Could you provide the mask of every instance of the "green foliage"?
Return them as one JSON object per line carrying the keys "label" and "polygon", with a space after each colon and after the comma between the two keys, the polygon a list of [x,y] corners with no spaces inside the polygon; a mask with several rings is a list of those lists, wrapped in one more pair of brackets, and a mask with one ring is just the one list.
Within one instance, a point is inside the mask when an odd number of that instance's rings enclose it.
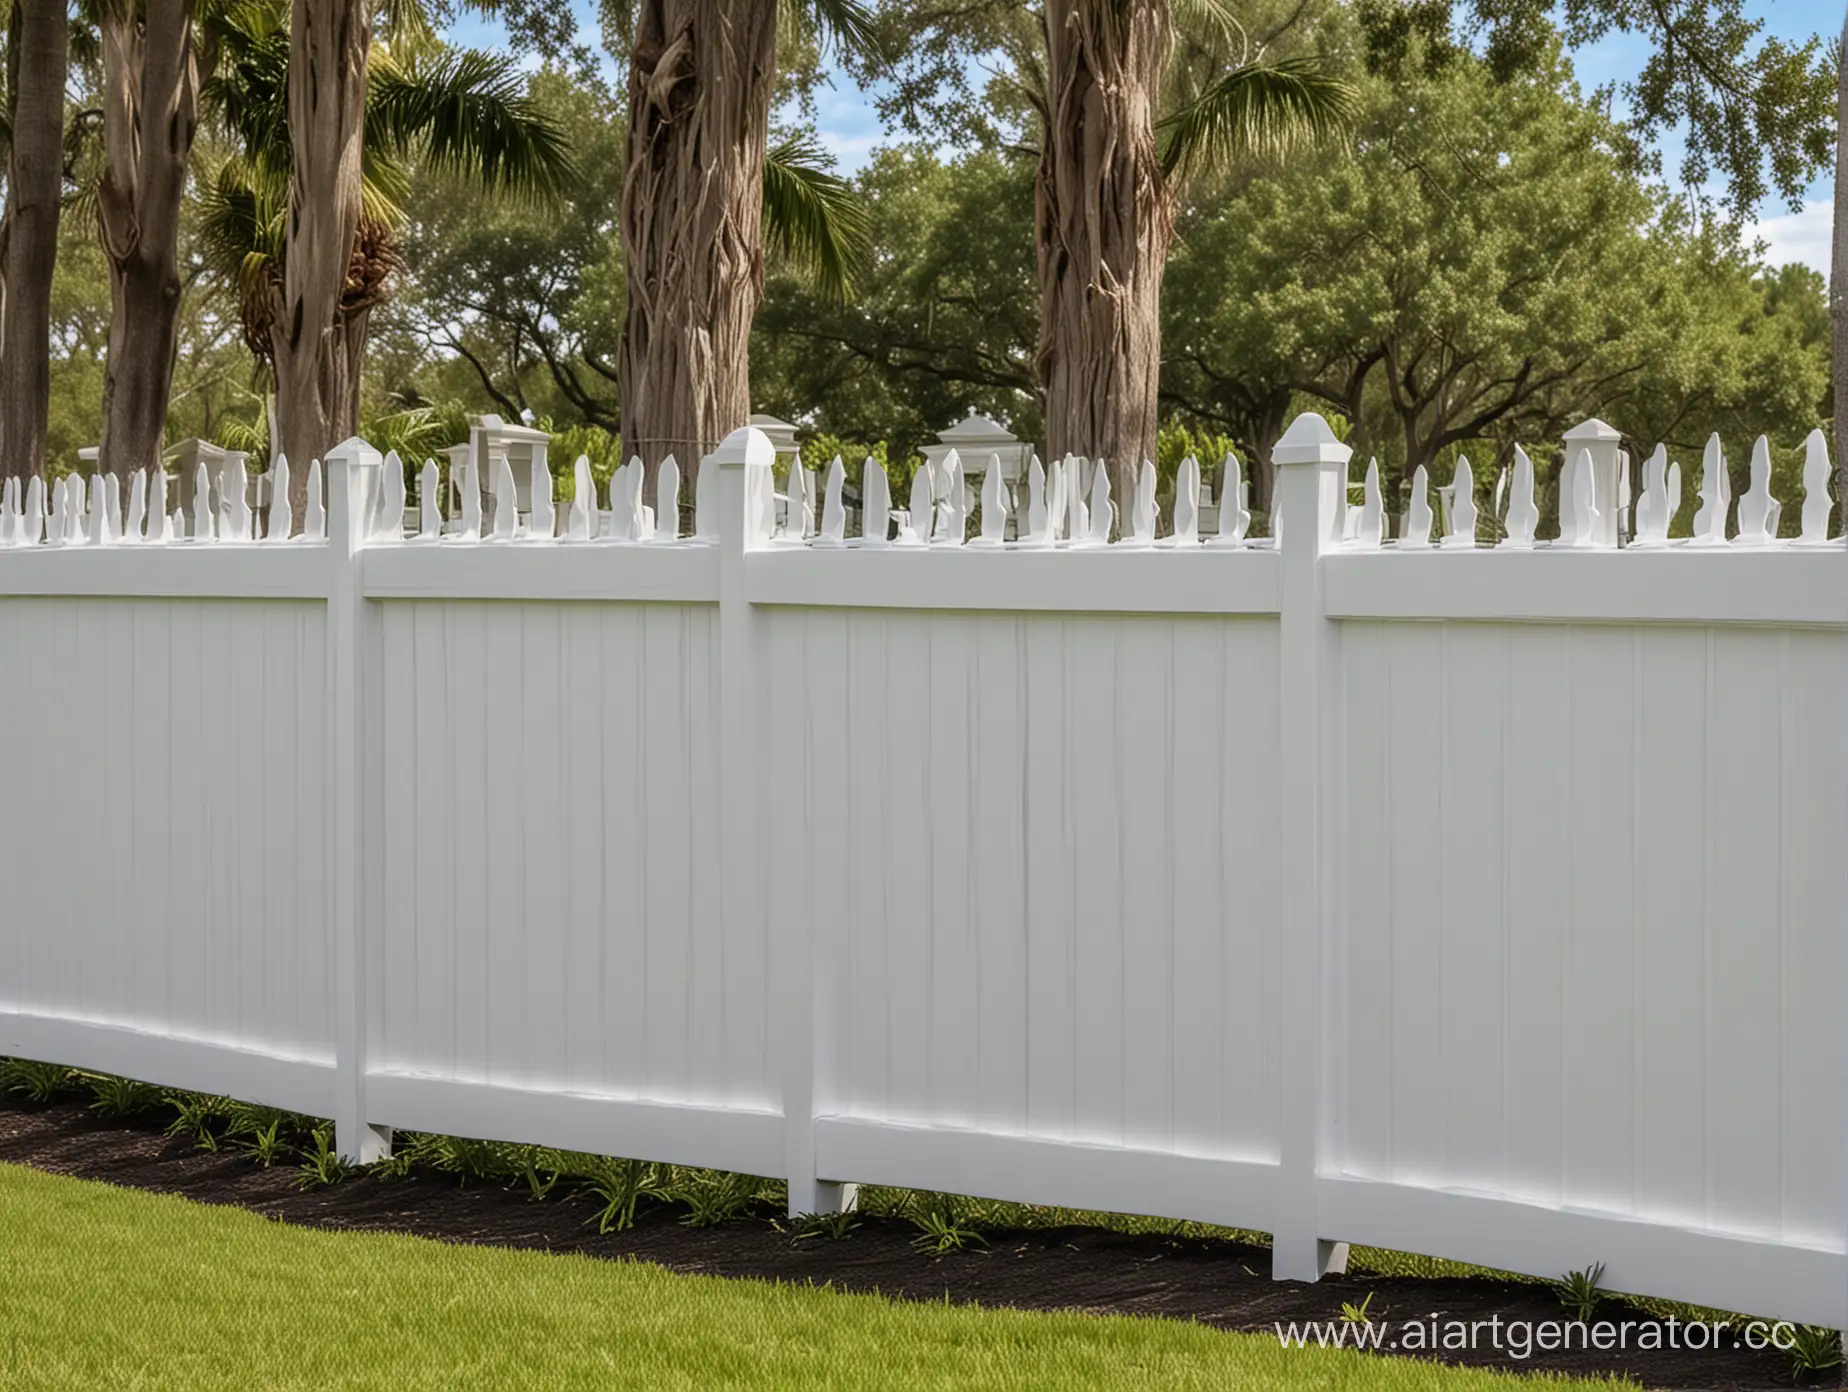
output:
{"label": "green foliage", "polygon": [[302,1188],[331,1186],[338,1183],[351,1172],[352,1166],[334,1150],[332,1127],[318,1127],[312,1133],[310,1147],[304,1152],[299,1183]]}
{"label": "green foliage", "polygon": [[[443,47],[426,35],[401,30],[397,44],[375,43],[368,57],[360,247],[372,283],[350,283],[347,299],[359,294],[368,309],[388,298],[387,282],[397,262],[396,238],[404,225],[413,167],[484,192],[539,198],[554,192],[571,178],[572,156],[568,136],[525,91],[525,82],[513,57]],[[265,357],[271,317],[281,300],[293,155],[288,132],[289,0],[246,0],[211,11],[207,25],[212,51],[222,57],[201,85],[202,106],[231,134],[234,147],[203,182],[199,233],[203,260],[224,285],[234,288],[245,341],[261,362]]]}
{"label": "green foliage", "polygon": [[802,465],[814,475],[819,485],[825,486],[826,475],[835,456],[842,458],[845,486],[850,495],[863,497],[865,462],[869,457],[875,460],[885,469],[890,497],[897,506],[902,506],[911,485],[911,480],[923,462],[921,454],[892,460],[885,439],[868,445],[821,431],[801,442],[799,455]]}
{"label": "green foliage", "polygon": [[822,296],[845,302],[869,249],[869,220],[865,207],[850,182],[832,171],[832,159],[812,136],[800,133],[776,143],[766,154],[762,197],[766,242],[813,283]]}
{"label": "green foliage", "polygon": [[590,1157],[590,1162],[580,1173],[590,1181],[585,1191],[603,1201],[603,1207],[590,1221],[596,1222],[600,1235],[633,1227],[637,1206],[642,1198],[657,1191],[658,1175],[656,1167],[648,1162],[606,1157]]}
{"label": "green foliage", "polygon": [[862,1224],[859,1215],[854,1209],[845,1209],[830,1213],[803,1213],[790,1219],[788,1228],[793,1243],[815,1238],[825,1238],[831,1241],[841,1241]]}
{"label": "green foliage", "polygon": [[374,181],[383,191],[408,178],[394,161],[414,161],[423,171],[469,183],[484,191],[532,198],[542,203],[571,178],[573,161],[567,134],[527,92],[523,73],[509,57],[472,50],[416,46],[401,55],[398,49],[379,49],[369,63],[365,136]]}
{"label": "green foliage", "polygon": [[671,1196],[687,1205],[688,1213],[680,1220],[683,1224],[695,1227],[717,1226],[744,1216],[750,1209],[758,1193],[761,1182],[753,1176],[709,1170],[677,1170]]}
{"label": "green foliage", "polygon": [[166,1100],[166,1094],[158,1087],[134,1080],[116,1076],[86,1072],[79,1075],[92,1094],[90,1108],[101,1116],[112,1119],[127,1119],[155,1110]]}
{"label": "green foliage", "polygon": [[[594,76],[549,66],[531,75],[526,96],[565,137],[576,156],[552,206],[470,197],[463,180],[415,170],[404,203],[407,214],[402,250],[408,273],[399,298],[376,325],[374,367],[378,390],[407,400],[471,400],[510,419],[528,411],[558,428],[581,423],[618,429],[617,365],[626,301],[626,281],[613,212],[620,202],[627,151],[622,97]],[[600,463],[599,450],[559,446],[555,454],[569,464],[580,451]]]}
{"label": "green foliage", "polygon": [[260,1167],[268,1169],[290,1149],[280,1136],[280,1122],[272,1121],[265,1125],[259,1126],[252,1121],[247,1130],[239,1131],[233,1130],[232,1135],[243,1135],[243,1147]]}
{"label": "green foliage", "polygon": [[470,414],[465,405],[457,400],[439,404],[412,406],[372,416],[362,421],[361,435],[381,453],[396,451],[406,466],[411,496],[416,497],[415,476],[423,461],[435,457],[446,467],[447,459],[439,457],[442,451],[469,438]]}
{"label": "green foliage", "polygon": [[499,1143],[464,1137],[428,1133],[418,1135],[406,1150],[413,1163],[422,1163],[442,1172],[458,1175],[464,1186],[470,1181],[505,1181],[516,1177],[520,1170],[511,1148]]}
{"label": "green foliage", "polygon": [[1157,505],[1164,519],[1170,517],[1179,467],[1188,456],[1194,457],[1199,465],[1202,479],[1211,486],[1214,499],[1219,499],[1223,485],[1223,463],[1227,453],[1243,454],[1232,436],[1205,428],[1191,429],[1183,424],[1170,424],[1159,428],[1155,463],[1157,478]]}
{"label": "green foliage", "polygon": [[1541,466],[1543,444],[1594,414],[1623,425],[1641,458],[1659,439],[1694,447],[1716,428],[1736,439],[1769,430],[1802,434],[1822,415],[1827,378],[1826,305],[1812,272],[1760,272],[1736,229],[1705,221],[1636,174],[1620,131],[1580,96],[1556,43],[1542,48],[1522,81],[1501,83],[1488,65],[1461,48],[1438,62],[1421,61],[1415,33],[1405,58],[1362,80],[1356,146],[1276,166],[1257,164],[1223,179],[1183,210],[1165,288],[1163,400],[1183,418],[1229,431],[1252,468],[1256,510],[1268,495],[1268,450],[1290,415],[1307,406],[1348,416],[1359,469],[1377,455],[1387,500],[1397,500],[1418,463],[1442,481],[1465,449],[1488,485],[1518,439]]}
{"label": "green foliage", "polygon": [[1782,1325],[1774,1332],[1773,1345],[1784,1345],[1795,1377],[1802,1379],[1824,1371],[1842,1366],[1843,1357],[1840,1331],[1816,1326],[1802,1325]]}
{"label": "green foliage", "polygon": [[79,1074],[67,1067],[27,1060],[8,1059],[0,1061],[0,1089],[25,1095],[35,1103],[51,1103],[71,1094],[80,1084]]}
{"label": "green foliage", "polygon": [[1604,1272],[1604,1263],[1597,1263],[1589,1267],[1563,1275],[1554,1285],[1562,1305],[1579,1322],[1589,1323],[1605,1293],[1600,1283]]}
{"label": "green foliage", "polygon": [[623,461],[620,435],[596,425],[575,425],[559,430],[547,419],[537,423],[552,432],[550,452],[554,477],[554,494],[557,501],[568,501],[573,495],[575,462],[581,456],[588,460],[594,486],[606,500],[611,476]]}
{"label": "green foliage", "polygon": [[974,1225],[969,1211],[955,1196],[943,1194],[925,1195],[914,1204],[910,1217],[920,1234],[912,1240],[912,1246],[917,1250],[939,1256],[964,1250],[971,1244],[986,1246],[986,1239]]}
{"label": "green foliage", "polygon": [[[879,150],[855,180],[869,213],[873,255],[858,279],[852,305],[836,305],[788,271],[770,277],[752,340],[752,384],[757,408],[851,441],[885,441],[894,497],[902,500],[916,452],[972,407],[996,418],[1026,440],[1043,434],[1033,361],[1038,332],[1038,295],[1033,262],[1033,163],[1016,155],[976,151],[946,163],[933,145]],[[850,468],[865,450],[839,451]]]}
{"label": "green foliage", "polygon": [[1370,1291],[1363,1301],[1357,1305],[1351,1302],[1343,1302],[1341,1308],[1341,1318],[1343,1322],[1371,1325],[1370,1309],[1375,1293]]}
{"label": "green foliage", "polygon": [[190,1136],[198,1148],[216,1152],[218,1146],[217,1125],[226,1122],[233,1113],[234,1104],[227,1098],[214,1095],[194,1093],[171,1093],[164,1100],[174,1108],[176,1115],[166,1128],[166,1134],[171,1137]]}
{"label": "green foliage", "polygon": [[[1740,0],[1694,0],[1673,4],[1616,0],[1471,0],[1470,8],[1487,28],[1485,52],[1498,77],[1520,82],[1555,39],[1556,21],[1573,48],[1596,44],[1619,32],[1646,39],[1652,56],[1620,90],[1630,109],[1628,138],[1639,143],[1675,129],[1686,133],[1680,180],[1691,189],[1701,189],[1716,172],[1727,184],[1726,202],[1734,216],[1745,219],[1772,189],[1797,207],[1812,176],[1830,163],[1836,102],[1836,56],[1818,35],[1796,45],[1763,34],[1764,21],[1748,17]],[[1660,155],[1638,152],[1648,168],[1660,169]]]}
{"label": "green foliage", "polygon": [[1351,121],[1357,109],[1354,90],[1317,58],[1303,57],[1271,63],[1239,64],[1215,81],[1199,96],[1161,121],[1163,167],[1171,174],[1183,174],[1201,165],[1228,164],[1247,156],[1274,157],[1329,141]]}

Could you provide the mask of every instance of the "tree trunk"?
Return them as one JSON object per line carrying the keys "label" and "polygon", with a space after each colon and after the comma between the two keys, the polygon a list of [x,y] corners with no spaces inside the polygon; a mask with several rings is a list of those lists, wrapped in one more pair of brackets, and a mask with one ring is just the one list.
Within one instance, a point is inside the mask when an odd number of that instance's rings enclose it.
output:
{"label": "tree trunk", "polygon": [[105,6],[100,27],[103,53],[104,168],[99,190],[99,218],[111,282],[111,319],[103,401],[101,467],[122,477],[159,465],[176,356],[181,290],[178,256],[181,211],[197,121],[198,83],[193,34],[194,0],[147,0],[142,23],[127,2]]}
{"label": "tree trunk", "polygon": [[1833,440],[1837,498],[1842,531],[1848,534],[1848,14],[1845,14],[1842,35],[1843,57],[1838,70],[1838,113],[1831,280],[1833,408]]}
{"label": "tree trunk", "polygon": [[1126,506],[1139,464],[1156,454],[1160,352],[1160,291],[1173,228],[1173,196],[1161,168],[1154,129],[1161,77],[1172,46],[1168,0],[1046,0],[1047,106],[1037,189],[1036,230],[1042,318],[1037,370],[1044,395],[1049,449],[1054,458],[1070,453],[1108,461],[1119,513]]}
{"label": "tree trunk", "polygon": [[652,499],[658,464],[671,452],[689,485],[702,458],[750,417],[749,337],[763,286],[762,182],[775,77],[776,5],[759,0],[642,0],[629,69],[628,161],[622,190],[621,235],[628,273],[627,319],[618,361],[623,452],[644,460],[647,497]]}
{"label": "tree trunk", "polygon": [[291,462],[291,499],[297,520],[304,516],[308,465],[357,430],[359,355],[365,336],[365,315],[351,322],[341,309],[357,239],[361,209],[363,126],[372,8],[365,0],[294,0],[291,22],[289,117],[294,157],[282,300],[271,329],[280,443]]}
{"label": "tree trunk", "polygon": [[51,294],[59,225],[63,166],[62,152],[69,27],[65,0],[15,0],[11,13],[8,52],[14,123],[0,264],[0,475],[28,476],[43,474],[50,387],[49,376]]}

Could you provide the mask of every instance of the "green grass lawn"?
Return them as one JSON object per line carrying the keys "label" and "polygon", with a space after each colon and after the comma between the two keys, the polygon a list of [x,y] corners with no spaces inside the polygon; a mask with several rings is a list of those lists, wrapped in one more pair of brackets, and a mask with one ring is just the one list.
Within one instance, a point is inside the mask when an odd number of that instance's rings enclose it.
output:
{"label": "green grass lawn", "polygon": [[243,1212],[0,1165],[0,1384],[8,1388],[334,1388],[827,1386],[832,1387],[1292,1387],[1365,1390],[1511,1388],[1515,1380],[1344,1353],[1283,1350],[1268,1336],[1222,1334],[1181,1322],[952,1308],[790,1286],[676,1275],[645,1264],[455,1246],[389,1235],[335,1234],[292,1228]]}

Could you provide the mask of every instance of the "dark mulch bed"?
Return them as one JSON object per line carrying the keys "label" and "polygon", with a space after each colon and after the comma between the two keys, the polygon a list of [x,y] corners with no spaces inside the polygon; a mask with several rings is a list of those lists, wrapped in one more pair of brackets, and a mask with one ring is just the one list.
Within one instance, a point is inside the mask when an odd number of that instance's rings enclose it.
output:
{"label": "dark mulch bed", "polygon": [[[869,1219],[845,1240],[810,1239],[797,1244],[762,1220],[701,1229],[684,1226],[674,1208],[644,1209],[632,1230],[600,1236],[587,1222],[599,1205],[567,1192],[568,1179],[545,1202],[531,1202],[525,1191],[427,1173],[395,1178],[355,1176],[332,1188],[301,1189],[293,1164],[261,1169],[237,1151],[208,1152],[162,1134],[158,1119],[142,1124],[101,1120],[79,1102],[37,1107],[16,1097],[0,1097],[0,1161],[248,1209],[295,1224],[337,1230],[388,1231],[458,1242],[645,1259],[676,1271],[799,1282],[922,1300],[1188,1319],[1230,1330],[1273,1332],[1274,1322],[1338,1319],[1342,1303],[1372,1297],[1369,1315],[1397,1326],[1419,1319],[1558,1322],[1564,1313],[1548,1287],[1483,1280],[1387,1278],[1357,1274],[1312,1286],[1270,1281],[1268,1251],[1229,1242],[1120,1234],[1085,1227],[986,1233],[989,1247],[936,1258],[912,1249],[916,1229],[895,1220]],[[1709,1352],[1560,1350],[1521,1362],[1487,1348],[1440,1355],[1450,1363],[1561,1373],[1626,1375],[1651,1388],[1790,1388],[1793,1379],[1784,1355],[1727,1346]],[[1598,1319],[1631,1326],[1626,1342],[1634,1346],[1654,1317],[1611,1299],[1599,1307]]]}

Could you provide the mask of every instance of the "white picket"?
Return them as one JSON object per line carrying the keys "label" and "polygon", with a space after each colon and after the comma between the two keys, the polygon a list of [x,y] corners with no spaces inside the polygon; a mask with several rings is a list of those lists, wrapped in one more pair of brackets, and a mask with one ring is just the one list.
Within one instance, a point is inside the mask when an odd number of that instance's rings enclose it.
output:
{"label": "white picket", "polygon": [[279,452],[270,472],[271,481],[270,494],[271,501],[267,534],[268,540],[286,543],[292,539],[294,530],[293,504],[291,497],[292,482],[287,455]]}
{"label": "white picket", "polygon": [[427,459],[419,478],[419,533],[416,540],[425,544],[435,543],[440,538],[443,520],[441,477],[439,467],[434,459]]}
{"label": "white picket", "polygon": [[318,458],[311,461],[307,478],[307,495],[305,504],[303,528],[300,539],[304,542],[324,542],[327,538],[327,515],[324,497],[322,462]]}
{"label": "white picket", "polygon": [[1175,498],[1173,506],[1172,529],[1168,542],[1175,547],[1188,547],[1199,543],[1199,492],[1201,479],[1199,462],[1196,456],[1189,454],[1183,460],[1177,472]]}
{"label": "white picket", "polygon": [[884,464],[869,455],[862,464],[862,498],[860,547],[879,549],[888,546],[891,508],[889,481]]}
{"label": "white picket", "polygon": [[932,489],[931,469],[920,466],[913,475],[909,499],[908,521],[899,538],[899,544],[906,546],[926,545],[930,542],[935,511]]}
{"label": "white picket", "polygon": [[1703,456],[1700,498],[1702,503],[1693,522],[1694,546],[1724,546],[1727,542],[1727,524],[1731,490],[1722,442],[1715,432],[1707,443]]}
{"label": "white picket", "polygon": [[575,462],[573,470],[573,497],[564,537],[566,542],[587,542],[594,536],[598,511],[594,479],[588,457],[581,454]]}
{"label": "white picket", "polygon": [[393,542],[401,541],[403,537],[407,495],[403,461],[397,451],[393,450],[386,453],[382,469],[376,530],[378,535]]}
{"label": "white picket", "polygon": [[842,459],[837,453],[830,462],[825,488],[825,496],[820,530],[814,544],[824,549],[838,548],[845,545],[844,466]]}
{"label": "white picket", "polygon": [[1822,545],[1828,541],[1828,524],[1831,505],[1829,486],[1833,471],[1826,439],[1821,429],[1811,431],[1805,442],[1804,484],[1805,496],[1801,518],[1801,542],[1806,545]]}
{"label": "white picket", "polygon": [[1473,472],[1466,456],[1459,455],[1448,494],[1450,519],[1448,531],[1439,544],[1442,549],[1469,549],[1474,547],[1478,512],[1473,495]]}
{"label": "white picket", "polygon": [[128,544],[135,544],[144,540],[144,533],[147,499],[147,471],[138,469],[131,477],[129,502],[123,519],[122,540]]}
{"label": "white picket", "polygon": [[543,452],[535,451],[530,466],[530,511],[525,538],[534,541],[550,541],[555,537],[557,524],[552,492],[553,480],[546,457]]}
{"label": "white picket", "polygon": [[1430,549],[1433,515],[1429,499],[1427,471],[1422,464],[1415,469],[1411,482],[1408,512],[1404,532],[1399,541],[1400,549]]}
{"label": "white picket", "polygon": [[660,542],[678,540],[680,471],[674,455],[670,453],[663,461],[657,474],[657,496],[654,525],[648,536],[649,540]]}
{"label": "white picket", "polygon": [[1754,444],[1750,466],[1750,483],[1747,493],[1740,498],[1737,510],[1738,529],[1737,542],[1744,545],[1766,545],[1776,540],[1778,505],[1770,491],[1771,464],[1768,439],[1761,435]]}

